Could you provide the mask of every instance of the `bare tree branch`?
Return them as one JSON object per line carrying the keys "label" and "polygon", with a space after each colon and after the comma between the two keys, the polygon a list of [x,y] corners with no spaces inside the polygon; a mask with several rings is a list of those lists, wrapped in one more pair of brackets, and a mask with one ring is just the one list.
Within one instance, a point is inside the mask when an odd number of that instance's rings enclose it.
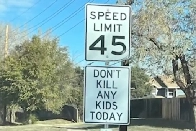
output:
{"label": "bare tree branch", "polygon": [[189,72],[188,63],[185,58],[185,55],[181,55],[179,56],[183,70],[184,75],[186,83],[188,84],[186,85],[190,85],[191,83],[191,77]]}

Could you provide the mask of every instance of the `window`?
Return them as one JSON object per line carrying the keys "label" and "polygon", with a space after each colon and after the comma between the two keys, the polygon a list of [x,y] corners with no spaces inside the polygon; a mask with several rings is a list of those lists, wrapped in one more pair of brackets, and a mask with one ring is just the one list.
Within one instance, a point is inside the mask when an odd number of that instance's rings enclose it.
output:
{"label": "window", "polygon": [[174,97],[175,95],[174,94],[174,90],[172,89],[168,89],[168,97]]}
{"label": "window", "polygon": [[169,96],[173,96],[173,92],[169,92]]}

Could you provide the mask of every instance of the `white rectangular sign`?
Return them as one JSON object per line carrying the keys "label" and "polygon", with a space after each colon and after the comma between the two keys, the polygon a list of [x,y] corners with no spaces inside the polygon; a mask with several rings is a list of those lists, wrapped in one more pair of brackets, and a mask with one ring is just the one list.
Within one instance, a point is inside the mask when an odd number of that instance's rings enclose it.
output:
{"label": "white rectangular sign", "polygon": [[128,67],[112,67],[92,66],[88,66],[86,67],[85,68],[85,81],[84,102],[84,122],[87,123],[99,123],[103,124],[107,123],[108,124],[125,125],[129,124],[130,116],[130,68]]}
{"label": "white rectangular sign", "polygon": [[86,30],[85,51],[85,59],[88,61],[110,61],[121,60],[126,58],[130,56],[130,49],[131,27],[131,9],[129,5],[103,5],[87,4],[86,7]]}

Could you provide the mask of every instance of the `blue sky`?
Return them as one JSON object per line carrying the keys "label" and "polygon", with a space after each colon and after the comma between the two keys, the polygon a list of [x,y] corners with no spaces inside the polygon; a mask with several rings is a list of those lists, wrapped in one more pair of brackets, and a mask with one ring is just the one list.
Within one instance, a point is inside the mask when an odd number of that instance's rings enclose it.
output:
{"label": "blue sky", "polygon": [[[10,24],[18,27],[23,28],[27,25],[27,28],[32,28],[28,31],[36,34],[39,28],[43,32],[50,28],[55,29],[52,33],[56,36],[60,36],[60,45],[68,46],[70,55],[73,59],[75,63],[77,63],[82,66],[89,64],[84,61],[84,48],[85,42],[84,44],[85,32],[85,24],[83,20],[79,25],[78,23],[85,18],[84,5],[87,3],[104,3],[108,1],[108,0],[53,0],[0,0],[0,16],[1,22],[6,23],[10,23]],[[109,2],[107,3],[111,4],[115,4],[117,0],[109,0]],[[57,11],[59,12],[57,15]]]}

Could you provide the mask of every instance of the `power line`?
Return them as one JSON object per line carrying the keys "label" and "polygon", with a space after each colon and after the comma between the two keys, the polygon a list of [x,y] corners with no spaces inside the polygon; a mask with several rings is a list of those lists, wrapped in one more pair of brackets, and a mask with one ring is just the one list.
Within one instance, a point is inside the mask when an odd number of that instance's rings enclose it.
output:
{"label": "power line", "polygon": [[[42,26],[51,20],[55,17],[62,12],[72,4],[75,0],[70,0],[70,1],[66,3],[59,9],[51,15],[49,16],[48,17],[37,24],[27,29],[27,30],[31,30],[31,29],[35,28],[34,30],[29,33],[29,34],[32,33],[40,27]],[[18,35],[26,32],[24,31],[23,31],[20,33],[15,35]],[[17,41],[17,39],[12,40],[15,41]],[[23,37],[27,36],[25,35],[23,36],[21,37]],[[34,27],[39,26],[37,28]],[[18,40],[20,40],[19,38]]]}
{"label": "power line", "polygon": [[83,60],[85,59],[78,61],[80,62],[75,63],[76,65],[86,60]]}
{"label": "power line", "polygon": [[[83,5],[77,9],[77,10],[72,13],[67,17],[62,20],[62,21],[58,23],[54,26],[52,27],[52,31],[54,31],[63,25],[67,22],[69,21],[84,9],[84,5],[86,4]],[[41,35],[44,35],[42,38],[46,36],[47,35],[47,31],[46,31]],[[32,33],[39,28],[39,27],[35,29],[28,34]],[[86,2],[92,2],[95,0],[89,0]],[[14,39],[16,40],[12,40],[14,41],[21,40],[19,39]],[[78,25],[78,24],[73,27],[73,28]],[[25,35],[23,36],[21,37],[23,37],[27,36]],[[80,24],[82,22],[81,20]]]}
{"label": "power line", "polygon": [[[55,29],[52,29],[52,33],[54,31],[63,25],[67,22],[71,20],[73,18],[84,9],[84,5],[83,5],[80,7],[70,15],[69,16],[65,18],[60,22],[51,28],[53,28]],[[87,1],[90,2],[88,1],[92,2],[95,0],[90,1],[91,0]],[[44,34],[43,38],[45,36]],[[46,33],[45,31],[44,33]]]}
{"label": "power line", "polygon": [[[67,30],[57,37],[55,38],[58,38],[64,35],[76,27],[84,21],[86,19],[83,19],[81,20],[73,26]],[[104,3],[107,3],[111,0],[108,0]],[[91,1],[92,2],[95,0]]]}
{"label": "power line", "polygon": [[[58,0],[56,0],[48,6],[42,11],[35,16],[29,20],[24,24],[19,27],[20,28],[24,26],[28,23],[32,21],[43,13],[54,5]],[[13,30],[13,32],[14,34],[16,30]],[[23,33],[23,32],[22,31],[22,33]],[[21,34],[21,33],[20,32],[20,34]]]}
{"label": "power line", "polygon": [[42,1],[40,0],[39,0],[30,7],[19,15],[12,19],[10,22],[12,22],[18,18],[22,15],[29,11],[31,9],[35,6],[40,2]]}
{"label": "power line", "polygon": [[[67,33],[76,27],[84,21],[86,19],[83,19],[77,23],[73,26],[64,32],[60,35],[55,38],[59,38]],[[86,61],[84,59],[78,62],[77,63],[77,64],[81,62]],[[115,63],[110,65],[110,66],[113,65],[114,65],[121,62],[122,61]],[[111,0],[108,0],[104,3],[107,3]],[[95,0],[91,1],[93,2]],[[94,62],[93,61],[93,63],[94,63]]]}
{"label": "power line", "polygon": [[21,26],[18,28],[22,27],[33,20],[39,16],[43,13],[54,5],[58,0],[56,0],[52,3],[42,11],[35,16],[31,19]]}
{"label": "power line", "polygon": [[117,61],[119,62],[116,62],[110,65],[110,66],[115,65],[121,62],[122,61]]}
{"label": "power line", "polygon": [[[84,9],[84,5],[79,8],[73,13],[64,19],[60,22],[51,28],[54,28],[53,31],[57,29],[67,22],[72,18],[75,16]],[[60,35],[55,38],[58,38],[64,35],[76,27],[85,20],[83,19],[76,24],[70,28],[66,31],[64,32]],[[86,1],[88,2],[92,2],[95,0],[90,1],[92,0]],[[107,3],[111,0],[108,0],[104,3]],[[23,36],[21,37],[23,37],[27,36],[25,35]],[[44,32],[44,34],[46,33],[48,32]],[[17,39],[13,40],[16,41],[16,40]],[[32,33],[31,31],[30,33]],[[20,40],[19,38],[18,40]]]}
{"label": "power line", "polygon": [[84,21],[84,19],[83,19],[70,28],[57,37],[58,38],[64,35],[76,27]]}
{"label": "power line", "polygon": [[[37,24],[27,29],[28,30],[30,30],[38,26],[39,27],[35,29],[37,29],[42,26],[48,22],[61,13],[72,4],[75,0],[70,0],[70,1],[64,4],[64,5],[51,15],[46,18]],[[35,31],[34,29],[32,32]]]}

